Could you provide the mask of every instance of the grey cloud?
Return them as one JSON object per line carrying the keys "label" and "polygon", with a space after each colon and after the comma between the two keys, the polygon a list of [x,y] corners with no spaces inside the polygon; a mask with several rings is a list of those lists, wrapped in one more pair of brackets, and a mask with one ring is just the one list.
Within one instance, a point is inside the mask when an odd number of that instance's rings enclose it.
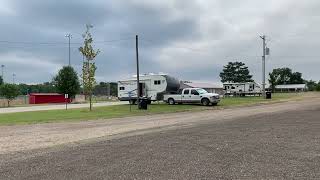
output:
{"label": "grey cloud", "polygon": [[[264,33],[269,36],[268,46],[270,46],[272,54],[269,58],[267,66],[269,72],[275,67],[288,66],[303,73],[306,78],[320,79],[320,75],[315,67],[319,66],[317,51],[319,44],[314,37],[319,30],[318,22],[320,14],[317,10],[320,4],[317,0],[303,1],[297,1],[285,0],[280,2],[276,0],[269,1],[265,8],[261,8],[260,1],[247,0],[243,1],[207,1],[203,0],[195,1],[190,0],[184,1],[156,1],[136,0],[132,1],[116,0],[105,1],[97,0],[89,1],[81,0],[57,1],[53,0],[39,1],[35,0],[25,1],[12,0],[2,6],[7,8],[0,15],[2,26],[0,32],[3,36],[0,40],[35,42],[61,42],[53,45],[33,44],[16,44],[0,43],[0,64],[6,64],[6,70],[8,78],[12,72],[16,72],[19,82],[38,82],[49,81],[59,67],[67,63],[68,52],[65,35],[69,32],[73,34],[72,42],[77,43],[82,41],[81,34],[84,30],[84,24],[89,23],[94,25],[93,34],[96,41],[95,47],[101,49],[101,53],[96,60],[98,67],[97,74],[98,80],[109,81],[116,81],[135,72],[135,48],[134,36],[139,33],[140,39],[141,72],[167,72],[183,79],[188,79],[208,81],[219,81],[219,74],[223,65],[229,61],[236,60],[244,61],[249,67],[256,80],[261,82],[261,40],[258,36]],[[72,63],[80,73],[82,58],[77,49],[81,44],[72,44]],[[32,63],[41,62],[45,64],[42,69]],[[124,40],[104,43],[100,41],[112,40],[123,39]],[[13,57],[12,61],[4,58]],[[20,63],[24,60],[29,63]]]}

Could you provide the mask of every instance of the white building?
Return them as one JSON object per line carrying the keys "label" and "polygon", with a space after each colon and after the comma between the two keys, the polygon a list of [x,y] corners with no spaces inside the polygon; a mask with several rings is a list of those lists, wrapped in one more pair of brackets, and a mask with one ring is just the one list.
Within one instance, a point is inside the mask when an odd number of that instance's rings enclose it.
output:
{"label": "white building", "polygon": [[298,92],[307,91],[308,89],[306,84],[287,84],[285,85],[279,85],[275,86],[275,90],[279,92]]}

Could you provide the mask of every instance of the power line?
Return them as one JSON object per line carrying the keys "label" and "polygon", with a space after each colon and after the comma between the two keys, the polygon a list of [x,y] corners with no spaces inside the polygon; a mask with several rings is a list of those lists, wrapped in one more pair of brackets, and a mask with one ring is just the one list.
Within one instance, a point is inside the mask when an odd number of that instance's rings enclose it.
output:
{"label": "power line", "polygon": [[[39,45],[67,45],[70,43],[66,42],[40,42],[24,41],[12,41],[4,40],[0,40],[0,44],[22,44]],[[127,41],[125,40],[135,39],[131,37],[132,38],[126,38],[116,39],[100,41],[94,41],[95,44],[105,44],[114,42]],[[69,44],[83,44],[83,42],[72,42]]]}
{"label": "power line", "polygon": [[[205,52],[209,53],[209,51],[207,50],[195,49],[190,47],[186,47],[178,46],[175,45],[170,47],[181,49],[184,49],[193,51],[198,52]],[[140,41],[147,42],[151,44],[152,43],[158,43],[156,41],[147,39],[140,39]]]}

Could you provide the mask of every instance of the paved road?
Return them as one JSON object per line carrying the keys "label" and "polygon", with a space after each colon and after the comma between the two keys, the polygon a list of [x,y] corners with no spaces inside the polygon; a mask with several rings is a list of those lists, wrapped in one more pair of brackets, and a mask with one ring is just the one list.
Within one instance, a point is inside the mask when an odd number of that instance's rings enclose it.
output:
{"label": "paved road", "polygon": [[[313,102],[312,106],[307,106],[302,102],[283,111],[277,111],[270,109],[264,113],[249,114],[245,116],[233,116],[227,120],[218,120],[213,118],[186,125],[178,124],[174,126],[150,129],[132,132],[110,138],[104,137],[71,145],[64,145],[43,149],[0,155],[0,179],[320,179],[320,104]],[[258,107],[262,109],[269,109],[270,105]]]}
{"label": "paved road", "polygon": [[[35,111],[50,110],[54,110],[65,109],[65,104],[53,104],[51,105],[41,105],[35,106],[19,107],[1,108],[0,109],[0,114],[3,113],[11,113],[22,112]],[[125,101],[120,102],[116,101],[118,102],[112,102],[94,103],[93,105],[94,107],[98,107],[115,105],[128,104],[128,102],[123,102]],[[84,108],[89,107],[89,104],[69,104],[68,107],[69,109]]]}

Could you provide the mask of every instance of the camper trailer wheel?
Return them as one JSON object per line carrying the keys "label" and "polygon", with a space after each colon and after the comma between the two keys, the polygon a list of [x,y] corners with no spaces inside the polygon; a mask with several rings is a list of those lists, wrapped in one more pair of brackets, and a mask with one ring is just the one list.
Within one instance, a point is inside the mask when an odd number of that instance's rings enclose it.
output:
{"label": "camper trailer wheel", "polygon": [[205,98],[201,100],[202,105],[207,106],[211,103],[210,102],[207,98]]}
{"label": "camper trailer wheel", "polygon": [[168,101],[169,105],[174,105],[175,103],[174,99],[173,98],[169,98]]}
{"label": "camper trailer wheel", "polygon": [[129,104],[132,105],[134,105],[136,102],[136,100],[132,100],[134,99],[130,100],[129,99]]}

